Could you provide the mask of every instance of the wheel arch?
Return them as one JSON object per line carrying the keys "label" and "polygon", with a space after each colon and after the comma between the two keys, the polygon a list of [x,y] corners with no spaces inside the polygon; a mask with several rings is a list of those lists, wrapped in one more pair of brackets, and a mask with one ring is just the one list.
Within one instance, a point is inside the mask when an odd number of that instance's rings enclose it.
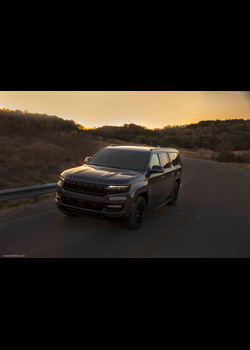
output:
{"label": "wheel arch", "polygon": [[140,196],[141,196],[145,199],[146,203],[146,209],[148,206],[148,194],[146,190],[144,190],[136,194],[134,201],[134,203],[136,199]]}

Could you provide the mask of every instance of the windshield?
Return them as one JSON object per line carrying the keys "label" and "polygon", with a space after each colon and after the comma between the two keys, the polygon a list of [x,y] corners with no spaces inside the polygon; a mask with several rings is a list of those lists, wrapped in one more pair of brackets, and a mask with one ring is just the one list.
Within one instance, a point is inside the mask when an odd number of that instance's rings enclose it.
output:
{"label": "windshield", "polygon": [[89,165],[93,165],[109,167],[122,169],[131,170],[141,171],[145,168],[147,160],[148,154],[147,152],[139,152],[123,150],[111,149],[104,149],[99,153],[92,159],[90,160]]}

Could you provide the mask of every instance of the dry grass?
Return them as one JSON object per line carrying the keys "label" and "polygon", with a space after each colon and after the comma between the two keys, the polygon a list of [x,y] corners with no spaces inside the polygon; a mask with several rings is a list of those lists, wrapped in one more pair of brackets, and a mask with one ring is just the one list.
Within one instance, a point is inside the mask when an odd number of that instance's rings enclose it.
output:
{"label": "dry grass", "polygon": [[246,163],[224,163],[235,167],[236,167],[240,168],[244,170],[250,171],[250,164]]}
{"label": "dry grass", "polygon": [[178,148],[179,151],[181,156],[184,157],[189,157],[193,158],[209,160],[214,160],[216,156],[217,158],[217,153],[210,150],[205,149],[187,150],[189,149]]}
{"label": "dry grass", "polygon": [[[190,150],[182,149],[178,148],[179,151],[181,156],[184,157],[189,157],[193,158],[202,159],[208,160],[215,161],[217,156],[218,156],[218,152],[213,152],[209,150],[202,149],[198,149],[194,151]],[[248,163],[238,163],[234,162],[224,163],[223,161],[223,164],[226,164],[243,169],[244,170],[250,171],[250,164]],[[250,151],[234,151],[231,153],[233,153],[238,156],[247,154]]]}
{"label": "dry grass", "polygon": [[82,165],[86,156],[92,156],[100,149],[107,146],[108,142],[99,141],[72,136],[65,133],[58,137],[41,140],[42,139],[29,137],[30,138],[19,137],[13,138],[5,136],[1,138],[0,147],[1,145],[0,166],[0,190],[23,187],[55,182],[58,180],[60,173],[66,169]]}

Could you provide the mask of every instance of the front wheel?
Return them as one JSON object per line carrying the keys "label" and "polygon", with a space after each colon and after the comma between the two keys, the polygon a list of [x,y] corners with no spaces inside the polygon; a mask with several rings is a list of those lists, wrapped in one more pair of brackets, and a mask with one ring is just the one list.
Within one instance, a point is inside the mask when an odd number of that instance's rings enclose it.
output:
{"label": "front wheel", "polygon": [[175,181],[174,189],[171,196],[171,200],[168,204],[173,206],[177,203],[179,191],[179,184],[176,182]]}
{"label": "front wheel", "polygon": [[146,212],[146,202],[144,198],[140,196],[138,196],[134,204],[134,206],[130,216],[126,223],[127,228],[131,229],[132,230],[138,230],[142,225],[144,221]]}

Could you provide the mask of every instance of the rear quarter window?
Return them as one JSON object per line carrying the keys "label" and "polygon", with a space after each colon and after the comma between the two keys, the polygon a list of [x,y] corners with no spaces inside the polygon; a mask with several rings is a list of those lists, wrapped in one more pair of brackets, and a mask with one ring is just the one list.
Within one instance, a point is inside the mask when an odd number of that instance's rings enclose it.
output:
{"label": "rear quarter window", "polygon": [[170,168],[171,166],[170,160],[168,154],[166,153],[160,153],[159,156],[160,156],[161,164],[164,168],[165,169]]}
{"label": "rear quarter window", "polygon": [[173,166],[176,166],[180,164],[180,158],[178,154],[179,153],[174,152],[173,153],[169,153],[170,159]]}

